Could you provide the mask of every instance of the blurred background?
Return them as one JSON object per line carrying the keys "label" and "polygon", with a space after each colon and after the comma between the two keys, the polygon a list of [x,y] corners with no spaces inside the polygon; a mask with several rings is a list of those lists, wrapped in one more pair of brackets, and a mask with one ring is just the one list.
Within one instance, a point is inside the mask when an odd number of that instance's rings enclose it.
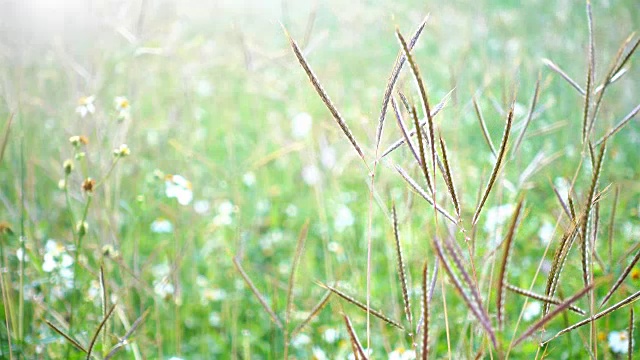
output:
{"label": "blurred background", "polygon": [[[2,238],[4,281],[14,309],[23,295],[23,316],[2,312],[22,329],[11,349],[25,358],[66,358],[68,346],[42,321],[54,319],[63,325],[75,316],[72,334],[86,344],[101,319],[98,274],[103,265],[111,302],[119,303],[109,329],[112,346],[146,310],[145,321],[121,354],[121,358],[280,358],[283,354],[283,336],[232,263],[234,255],[271,307],[283,318],[296,240],[307,223],[309,232],[295,283],[291,330],[305,320],[326,292],[315,282],[338,283],[345,292],[365,301],[367,218],[370,207],[368,172],[321,102],[289,47],[283,25],[296,41],[372,163],[375,152],[375,135],[384,89],[400,47],[394,33],[396,26],[408,38],[428,13],[430,19],[414,51],[434,105],[454,89],[437,123],[448,149],[465,220],[469,221],[495,161],[480,131],[471,98],[477,97],[494,144],[499,145],[510,100],[516,96],[514,134],[521,132],[538,79],[541,85],[538,103],[519,152],[510,159],[475,231],[478,264],[492,259],[519,192],[526,190],[528,215],[515,246],[517,259],[511,282],[543,292],[546,277],[533,278],[548,242],[562,234],[561,211],[551,185],[566,191],[582,154],[581,133],[583,97],[542,63],[544,58],[551,59],[581,85],[586,81],[588,33],[584,1],[453,0],[445,3],[418,1],[97,1],[0,0],[0,126],[14,116],[0,172],[0,217],[15,233]],[[377,171],[371,233],[373,248],[372,304],[397,319],[403,314],[389,216],[392,201],[396,202],[416,309],[422,262],[434,258],[427,240],[434,232],[430,210],[405,184],[392,165],[400,164],[418,179],[410,154],[404,146],[387,157]],[[605,264],[598,276],[620,271],[617,260],[635,246],[640,235],[640,127],[635,119],[609,145],[602,187],[613,184],[600,209],[602,220],[617,212],[616,227],[602,225],[602,236],[617,239],[613,251],[599,243]],[[334,299],[291,339],[290,357],[345,359],[352,351],[339,313],[349,313],[361,338],[365,338],[365,318],[354,306]],[[640,27],[640,3],[630,0],[593,2],[597,82],[602,81],[622,41]],[[637,105],[640,83],[633,60],[626,75],[608,90],[593,134],[597,140]],[[411,338],[372,319],[372,348],[380,358],[411,348]],[[85,217],[88,228],[79,248],[77,225],[89,197],[80,187],[88,176],[99,182]],[[447,347],[440,302],[434,309],[433,353],[445,355]],[[453,323],[468,324],[464,306],[452,290],[447,294]],[[383,150],[402,136],[389,110],[381,144]],[[566,295],[581,289],[578,259],[568,265]],[[460,354],[477,350],[481,338],[470,335],[451,340]],[[397,85],[417,104],[419,98],[406,68]],[[588,164],[578,173],[577,198],[587,192],[591,169]],[[602,330],[605,335],[624,326],[627,314],[612,318]],[[533,342],[513,351],[512,357],[526,359],[537,348]],[[577,345],[554,350],[566,358],[585,355]],[[508,305],[515,322],[524,302],[519,298]],[[71,146],[70,137],[85,135],[89,143]],[[75,168],[65,177],[63,161],[72,160]],[[69,286],[64,269],[73,269],[74,286]],[[127,157],[112,154],[125,143]],[[12,333],[3,327],[0,340],[10,339]],[[605,342],[601,353],[616,355]],[[98,345],[104,355],[109,349],[105,343]],[[59,260],[68,253],[74,261]],[[638,289],[635,281],[625,291]]]}

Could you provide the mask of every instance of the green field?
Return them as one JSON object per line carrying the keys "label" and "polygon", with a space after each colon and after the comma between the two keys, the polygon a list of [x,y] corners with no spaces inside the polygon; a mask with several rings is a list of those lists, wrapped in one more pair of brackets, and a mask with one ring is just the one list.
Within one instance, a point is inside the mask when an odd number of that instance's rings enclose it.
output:
{"label": "green field", "polygon": [[[634,0],[593,1],[591,34],[585,1],[453,0],[444,5],[417,1],[317,2],[146,1],[85,3],[73,0],[58,8],[44,1],[9,1],[0,20],[0,359],[360,359],[358,347],[371,359],[474,359],[622,359],[638,357],[637,334],[630,333],[640,291],[640,134],[638,57],[640,5]],[[383,151],[404,135],[389,103],[379,146],[377,132],[384,94],[397,58],[404,56],[396,31],[408,40],[428,14],[426,25],[411,53],[412,64],[418,67],[432,111],[441,100],[445,107],[434,118],[427,117],[411,65],[405,62],[392,93],[407,130],[415,129],[411,108],[427,123],[421,136],[410,137],[415,153],[405,144],[379,160]],[[362,159],[314,88],[288,40],[288,31],[353,135]],[[442,210],[438,212],[401,176],[397,166]],[[428,302],[428,353],[423,352],[424,302]],[[540,345],[583,319],[587,323]],[[482,115],[489,140],[484,136],[476,107]],[[399,266],[395,233],[403,256]]]}

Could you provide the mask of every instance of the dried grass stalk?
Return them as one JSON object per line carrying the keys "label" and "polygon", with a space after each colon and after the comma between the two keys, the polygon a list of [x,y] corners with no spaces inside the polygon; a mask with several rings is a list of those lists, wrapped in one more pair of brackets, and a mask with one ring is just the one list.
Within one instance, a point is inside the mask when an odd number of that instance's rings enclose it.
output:
{"label": "dried grass stalk", "polygon": [[116,306],[117,305],[113,305],[106,314],[103,318],[92,338],[88,349],[87,352],[86,360],[90,360],[91,358],[93,348],[98,337],[102,329],[105,325],[113,312]]}
{"label": "dried grass stalk", "polygon": [[591,104],[592,86],[595,68],[594,48],[593,25],[591,6],[590,0],[587,0],[586,8],[587,14],[589,37],[588,60],[588,64],[586,86],[584,103],[582,137],[583,144],[588,142],[589,110]]}
{"label": "dried grass stalk", "polygon": [[45,322],[50,328],[63,337],[72,345],[77,349],[86,354],[88,351],[77,341],[57,327],[57,326],[45,319]]}
{"label": "dried grass stalk", "polygon": [[413,144],[410,139],[409,133],[406,127],[401,113],[394,98],[391,98],[391,102],[397,121],[398,125],[409,148],[417,163],[420,163],[420,157]]}
{"label": "dried grass stalk", "polygon": [[295,337],[306,325],[308,325],[311,320],[316,317],[318,313],[322,310],[327,303],[330,298],[332,293],[331,291],[327,291],[316,305],[311,309],[309,316],[298,325],[291,333],[291,338]]}
{"label": "dried grass stalk", "polygon": [[430,300],[428,282],[428,272],[427,263],[426,260],[423,267],[422,288],[422,319],[424,319],[423,332],[422,330],[421,356],[422,360],[427,360],[429,352],[429,333],[430,311]]}
{"label": "dried grass stalk", "polygon": [[539,96],[540,86],[540,74],[536,82],[534,93],[528,113],[525,122],[521,131],[516,141],[511,154],[513,160],[518,150],[532,119]]}
{"label": "dried grass stalk", "polygon": [[633,307],[630,307],[630,313],[628,331],[628,336],[629,340],[628,345],[628,360],[632,360],[633,358],[633,343],[634,335],[633,337],[634,327],[634,312]]}
{"label": "dried grass stalk", "polygon": [[604,136],[597,141],[595,145],[600,145],[618,132],[640,112],[640,104],[638,104],[632,111],[619,122]]}

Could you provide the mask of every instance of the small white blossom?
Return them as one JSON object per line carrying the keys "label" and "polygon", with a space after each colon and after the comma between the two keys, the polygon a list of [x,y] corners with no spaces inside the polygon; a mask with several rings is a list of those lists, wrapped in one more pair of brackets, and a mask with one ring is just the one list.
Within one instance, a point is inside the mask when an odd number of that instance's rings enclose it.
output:
{"label": "small white blossom", "polygon": [[206,200],[199,200],[195,202],[194,203],[194,208],[195,212],[202,215],[207,213],[210,209],[210,203]]}
{"label": "small white blossom", "polygon": [[405,350],[404,348],[400,348],[395,350],[388,354],[388,359],[391,360],[412,360],[416,359],[416,354],[414,350]]}
{"label": "small white blossom", "polygon": [[255,185],[256,181],[256,177],[254,173],[252,172],[248,172],[243,175],[243,183],[248,187],[252,187]]}
{"label": "small white blossom", "polygon": [[165,182],[165,192],[167,197],[172,198],[176,198],[180,204],[185,206],[191,203],[192,199],[193,199],[192,184],[181,175],[167,175]]}
{"label": "small white blossom", "polygon": [[130,118],[130,103],[128,99],[126,97],[122,96],[118,96],[114,98],[115,108],[118,113],[118,119],[120,120],[124,120]]}
{"label": "small white blossom", "polygon": [[299,334],[291,340],[291,345],[295,348],[300,348],[310,343],[311,339],[308,335],[304,334]]}
{"label": "small white blossom", "polygon": [[324,351],[320,348],[315,346],[313,347],[312,348],[312,355],[314,360],[328,360],[328,358]]}
{"label": "small white blossom", "polygon": [[171,233],[173,230],[173,226],[171,222],[166,219],[160,218],[158,218],[151,223],[151,231],[155,233]]}
{"label": "small white blossom", "polygon": [[92,94],[92,96],[82,97],[78,100],[78,106],[77,106],[75,111],[83,118],[88,114],[93,114],[95,111],[95,105],[93,104],[95,100],[95,98]]}
{"label": "small white blossom", "polygon": [[21,261],[27,262],[29,261],[29,257],[28,255],[24,253],[22,248],[18,248],[16,251],[16,256],[20,262]]}
{"label": "small white blossom", "polygon": [[332,147],[326,146],[321,148],[320,153],[320,161],[325,168],[330,169],[331,169],[336,165],[337,161],[337,155],[335,149]]}
{"label": "small white blossom", "polygon": [[226,200],[219,204],[217,210],[218,214],[214,217],[213,221],[215,225],[220,226],[230,225],[233,221],[232,216],[235,211],[235,205],[228,200]]}
{"label": "small white blossom", "polygon": [[296,217],[298,213],[298,209],[295,205],[291,204],[289,204],[285,210],[286,215],[289,217]]}
{"label": "small white blossom", "polygon": [[303,168],[302,173],[302,177],[304,181],[307,185],[312,186],[318,184],[320,180],[320,171],[317,166],[313,165],[308,165]]}
{"label": "small white blossom", "polygon": [[323,333],[322,337],[327,343],[332,344],[336,342],[339,338],[340,336],[339,331],[333,328],[327,328]]}
{"label": "small white blossom", "polygon": [[354,225],[355,219],[350,209],[346,205],[342,205],[338,207],[338,208],[335,214],[334,221],[334,227],[337,232],[342,232],[346,229]]}
{"label": "small white blossom", "polygon": [[552,239],[555,230],[553,224],[545,220],[543,224],[540,228],[538,232],[538,235],[543,244],[549,244],[549,243]]}
{"label": "small white blossom", "polygon": [[[373,352],[372,349],[367,348],[363,350],[365,351],[364,352],[368,359],[369,358],[370,358]],[[347,357],[348,360],[355,360],[356,358],[354,354],[352,353],[350,353]]]}
{"label": "small white blossom", "polygon": [[174,294],[175,290],[174,286],[173,286],[166,278],[161,280],[154,282],[154,291],[159,297],[163,299],[167,299],[168,298]]}
{"label": "small white blossom", "polygon": [[312,119],[311,115],[305,112],[301,112],[294,116],[292,120],[292,133],[294,137],[299,139],[304,138],[310,133],[312,126]]}
{"label": "small white blossom", "polygon": [[541,309],[541,305],[539,302],[535,301],[529,301],[525,307],[523,314],[523,320],[526,321],[530,321],[540,314]]}
{"label": "small white blossom", "polygon": [[608,343],[610,348],[612,352],[620,354],[624,354],[628,353],[628,348],[630,339],[627,331],[611,331],[608,336]]}

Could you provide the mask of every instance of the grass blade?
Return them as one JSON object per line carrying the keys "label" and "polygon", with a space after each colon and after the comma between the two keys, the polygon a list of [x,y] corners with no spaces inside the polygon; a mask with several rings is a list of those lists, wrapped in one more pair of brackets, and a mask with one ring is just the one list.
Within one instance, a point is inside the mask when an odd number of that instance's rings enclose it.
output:
{"label": "grass blade", "polygon": [[305,326],[309,324],[309,323],[324,307],[328,302],[330,298],[332,293],[331,291],[327,291],[316,305],[311,309],[309,316],[298,325],[291,333],[291,338],[295,337]]}
{"label": "grass blade", "polygon": [[505,129],[502,138],[499,152],[496,161],[495,165],[492,171],[490,179],[486,187],[482,197],[478,205],[472,220],[472,225],[476,224],[481,211],[496,180],[502,163],[505,157],[507,144],[511,129],[512,125],[513,117],[513,106],[512,105],[507,118]]}
{"label": "grass blade", "polygon": [[640,112],[640,104],[638,104],[633,110],[618,123],[607,134],[601,138],[596,142],[596,145],[600,145],[619,131],[633,118]]}
{"label": "grass blade", "polygon": [[395,203],[392,208],[393,231],[394,235],[397,259],[398,276],[399,276],[401,283],[402,292],[405,315],[411,329],[412,327],[412,318],[410,300],[408,292],[407,279],[403,254],[400,239],[399,240],[398,224],[396,208]]}
{"label": "grass blade", "polygon": [[307,220],[304,224],[299,234],[289,278],[287,290],[287,298],[285,314],[285,342],[284,358],[287,359],[289,341],[288,343],[288,327],[290,320],[290,316],[293,305],[294,294],[293,290],[295,279],[296,271],[304,251],[305,242],[308,234],[309,221]]}
{"label": "grass blade", "polygon": [[444,266],[445,270],[456,289],[466,305],[472,313],[478,320],[489,336],[494,348],[498,349],[498,346],[495,333],[488,318],[478,306],[480,305],[476,302],[471,300],[460,280],[453,270],[445,255],[440,242],[437,238],[433,238],[433,243],[437,256]]}
{"label": "grass blade", "polygon": [[284,330],[283,324],[275,313],[271,308],[264,297],[262,295],[244,270],[238,258],[234,256],[233,258],[233,262],[237,270],[240,274],[245,282],[247,284],[254,295],[268,314],[274,323],[280,330]]}
{"label": "grass blade", "polygon": [[8,141],[10,133],[12,123],[13,119],[13,114],[10,114],[6,124],[5,123],[4,135],[2,141],[0,145],[0,163],[2,162]]}
{"label": "grass blade", "polygon": [[638,300],[640,296],[640,291],[638,291],[623,300],[608,308],[588,318],[566,328],[562,330],[552,337],[544,342],[543,345],[557,338],[563,334],[571,331],[601,318],[607,315],[612,312],[621,308]]}
{"label": "grass blade", "polygon": [[[505,288],[517,294],[537,300],[542,302],[557,305],[562,305],[562,300],[555,298],[531,292],[525,289],[519,288],[510,284],[506,283]],[[583,316],[587,314],[585,311],[573,305],[569,305],[568,309],[574,312]]]}
{"label": "grass blade", "polygon": [[426,260],[423,267],[422,290],[422,316],[424,323],[422,327],[423,330],[422,335],[422,341],[421,356],[422,360],[427,360],[429,352],[429,336],[430,304],[430,300],[428,282],[428,272],[427,263]]}
{"label": "grass blade", "polygon": [[47,320],[45,318],[45,323],[52,329],[57,333],[62,336],[72,345],[77,349],[86,354],[87,350],[77,341],[65,333],[63,331]]}
{"label": "grass blade", "polygon": [[[434,204],[433,200],[426,192],[426,191],[419,186],[414,179],[409,176],[404,169],[397,165],[394,165],[396,169],[408,184],[424,199],[431,205]],[[456,225],[459,222],[438,205],[436,205],[436,210],[442,214],[442,215]]]}
{"label": "grass blade", "polygon": [[512,245],[515,234],[520,218],[524,197],[521,196],[511,218],[507,234],[503,242],[504,249],[498,274],[496,303],[498,327],[502,329],[504,321],[504,307],[505,289],[507,270]]}
{"label": "grass blade", "polygon": [[528,329],[514,342],[513,347],[517,346],[519,344],[530,336],[536,331],[546,324],[566,309],[573,303],[586,294],[595,285],[590,284],[568,299],[561,304],[551,312],[547,313],[544,317],[534,324]]}
{"label": "grass blade", "polygon": [[544,64],[552,70],[557,73],[564,79],[575,89],[582,95],[584,96],[586,94],[585,90],[580,87],[576,81],[575,81],[568,75],[557,65],[550,60],[545,58],[543,60]]}
{"label": "grass blade", "polygon": [[[332,286],[326,284],[318,283],[321,286],[329,290],[343,299],[359,308],[367,313],[367,305],[346,294]],[[404,330],[404,327],[396,321],[391,319],[385,315],[381,312],[373,309],[369,309],[370,313],[381,320],[399,329]]]}
{"label": "grass blade", "polygon": [[443,162],[445,171],[445,182],[447,186],[450,196],[452,200],[457,217],[460,219],[461,215],[459,200],[456,191],[452,176],[445,142],[440,133],[439,135],[440,149],[441,149]]}
{"label": "grass blade", "polygon": [[365,352],[359,340],[350,320],[346,314],[343,314],[343,316],[348,332],[353,352],[355,359],[363,360],[367,359]]}
{"label": "grass blade", "polygon": [[109,310],[103,318],[103,319],[96,330],[92,338],[87,351],[87,355],[86,360],[90,360],[91,358],[92,351],[96,341],[102,329],[105,325],[113,312],[116,306],[115,303]]}
{"label": "grass blade", "polygon": [[286,35],[289,41],[295,55],[321,99],[331,113],[333,117],[356,151],[365,164],[366,166],[366,160],[360,146],[357,143],[351,131],[344,120],[342,116],[332,102],[316,76],[310,67],[307,61],[296,43],[291,37],[287,31],[285,30]]}
{"label": "grass blade", "polygon": [[481,110],[476,98],[473,96],[472,101],[476,115],[478,119],[484,138],[488,145],[495,158],[497,155],[495,148],[491,139]]}
{"label": "grass blade", "polygon": [[540,88],[540,74],[536,82],[534,93],[529,110],[528,114],[522,129],[516,141],[512,151],[511,158],[515,158],[515,156],[524,137],[527,130],[532,119],[539,96]]}
{"label": "grass blade", "polygon": [[[387,109],[390,98],[403,66],[406,61],[406,58],[402,50],[400,50],[395,62],[384,93],[380,115],[376,135],[376,155],[377,155],[382,136],[383,128]],[[409,49],[413,49],[427,22],[429,15],[427,15],[420,24],[414,33],[409,43]]]}
{"label": "grass blade", "polygon": [[614,284],[610,290],[609,290],[600,304],[601,309],[611,297],[613,294],[619,287],[629,274],[635,265],[640,259],[640,249],[636,254],[632,260],[623,271]]}
{"label": "grass blade", "polygon": [[[434,108],[431,114],[432,117],[435,117],[444,107],[447,103],[451,97],[451,95],[455,89],[452,89],[446,94],[440,102]],[[393,143],[380,155],[380,159],[385,157],[399,147],[405,142],[404,138],[400,138]],[[424,118],[420,123],[420,127],[422,128],[426,125],[428,121]],[[417,129],[415,129],[408,134],[411,136],[415,135]]]}
{"label": "grass blade", "polygon": [[[398,29],[396,29],[396,35],[402,47],[405,57],[406,57],[419,90],[424,114],[426,115],[428,123],[428,137],[427,142],[430,146],[432,158],[432,172],[435,176],[435,168],[436,164],[435,155],[436,157],[435,148],[434,129],[433,118],[431,112],[426,89],[422,77],[421,77],[419,68],[412,55],[404,38]],[[421,137],[420,128],[416,120],[416,129],[418,133],[419,140]],[[433,185],[433,193],[435,190],[435,182]],[[426,164],[423,159],[423,166],[426,167]]]}

